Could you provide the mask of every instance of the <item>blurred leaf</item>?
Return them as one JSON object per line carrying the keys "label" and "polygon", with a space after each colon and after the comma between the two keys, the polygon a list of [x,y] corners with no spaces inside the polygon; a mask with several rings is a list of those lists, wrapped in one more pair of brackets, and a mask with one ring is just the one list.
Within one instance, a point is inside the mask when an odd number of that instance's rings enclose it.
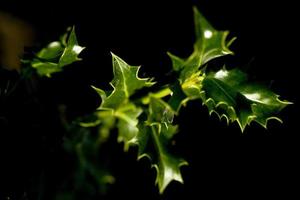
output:
{"label": "blurred leaf", "polygon": [[36,69],[38,74],[41,76],[45,76],[50,77],[54,73],[62,71],[63,67],[73,63],[80,60],[78,56],[84,48],[84,47],[79,46],[77,40],[74,26],[69,33],[60,41],[51,42],[51,43],[37,53],[35,58],[30,62],[32,67]]}

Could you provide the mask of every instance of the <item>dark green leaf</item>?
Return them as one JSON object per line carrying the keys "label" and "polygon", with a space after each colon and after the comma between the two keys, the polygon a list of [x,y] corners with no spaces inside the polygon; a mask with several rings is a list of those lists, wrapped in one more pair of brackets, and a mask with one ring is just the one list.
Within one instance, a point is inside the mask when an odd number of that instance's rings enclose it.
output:
{"label": "dark green leaf", "polygon": [[210,24],[201,14],[195,7],[194,9],[195,30],[196,34],[196,41],[194,45],[194,51],[187,59],[183,59],[168,53],[172,61],[173,65],[173,69],[176,71],[180,71],[180,80],[183,82],[197,72],[199,68],[211,60],[218,57],[223,56],[230,54],[233,54],[233,52],[229,50],[229,47],[235,38],[232,39],[228,42],[225,41],[229,33],[228,31],[218,31],[211,26]]}
{"label": "dark green leaf", "polygon": [[188,99],[188,98],[182,89],[182,88],[179,82],[177,81],[170,87],[172,92],[171,98],[169,99],[168,103],[173,110],[178,114],[181,107]]}
{"label": "dark green leaf", "polygon": [[278,99],[279,96],[275,94],[265,87],[255,84],[248,83],[246,76],[244,73],[236,69],[229,71],[224,68],[214,73],[210,73],[203,81],[203,92],[201,96],[204,102],[208,107],[210,113],[215,112],[221,118],[223,117],[229,121],[237,121],[242,131],[243,131],[247,124],[248,126],[252,121],[256,121],[264,127],[266,127],[269,119],[275,119],[281,121],[276,115],[285,107],[291,103],[287,101],[282,101]]}
{"label": "dark green leaf", "polygon": [[[81,127],[74,123],[75,124],[69,125],[70,135],[64,138],[64,145],[66,150],[74,156],[76,162],[74,162],[75,166],[75,169],[69,169],[74,171],[70,180],[68,180],[68,185],[72,184],[72,190],[76,193],[84,192],[88,194],[97,191],[105,193],[108,186],[114,182],[114,178],[99,159],[99,153],[101,149],[101,135],[94,134],[90,129],[85,128]],[[98,183],[96,188],[93,183]],[[89,181],[92,179],[94,181]]]}
{"label": "dark green leaf", "polygon": [[149,109],[148,120],[146,125],[140,125],[140,131],[137,137],[136,141],[139,146],[139,158],[148,157],[151,161],[157,172],[156,182],[158,185],[161,194],[169,184],[173,180],[183,183],[182,176],[181,177],[180,167],[188,164],[184,160],[173,155],[169,152],[167,146],[170,142],[174,135],[177,131],[177,126],[172,125],[173,118],[174,116],[174,112],[168,104],[159,99],[152,97],[150,100]]}

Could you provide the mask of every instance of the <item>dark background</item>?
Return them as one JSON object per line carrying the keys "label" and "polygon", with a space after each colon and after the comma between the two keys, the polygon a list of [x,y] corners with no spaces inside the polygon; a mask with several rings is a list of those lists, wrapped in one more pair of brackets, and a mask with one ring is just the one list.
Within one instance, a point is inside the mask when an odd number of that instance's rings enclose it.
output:
{"label": "dark background", "polygon": [[[54,98],[47,100],[66,104],[74,116],[88,112],[96,107],[99,102],[89,89],[89,85],[95,85],[99,87],[107,87],[107,83],[112,79],[110,50],[124,59],[130,64],[143,66],[142,73],[155,77],[159,81],[165,81],[165,74],[171,70],[170,62],[165,52],[169,51],[182,57],[188,56],[191,52],[194,38],[192,5],[196,5],[199,9],[216,28],[231,30],[231,35],[239,37],[232,47],[236,55],[224,59],[229,68],[239,67],[248,72],[254,80],[262,81],[283,98],[295,103],[281,113],[283,124],[270,120],[268,131],[254,123],[242,135],[236,123],[228,127],[224,121],[220,122],[216,116],[208,117],[207,110],[198,102],[191,102],[181,113],[178,119],[181,131],[176,137],[178,154],[182,155],[191,165],[182,169],[185,184],[172,183],[163,196],[159,196],[154,185],[155,171],[150,169],[148,160],[136,163],[134,149],[125,155],[121,153],[122,149],[121,144],[111,151],[113,163],[112,171],[118,180],[108,192],[107,199],[189,199],[239,198],[237,199],[281,196],[287,200],[289,196],[298,197],[299,179],[299,132],[297,123],[299,111],[298,101],[299,97],[298,80],[298,50],[299,43],[297,27],[297,7],[288,1],[265,2],[252,0],[242,1],[192,0],[174,1],[170,0],[130,1],[115,0],[111,1],[61,1],[53,0],[44,2],[22,1],[11,1],[1,4],[0,9],[29,22],[35,29],[37,34],[36,45],[42,45],[57,38],[67,27],[75,24],[79,43],[87,48],[82,54],[83,61],[66,70],[63,75],[54,77],[57,81],[48,92]],[[55,161],[55,155],[38,155],[48,166],[54,177],[59,173],[60,166]],[[22,175],[11,177],[14,181],[8,188],[21,184]],[[22,166],[21,162],[14,169],[18,170]],[[24,169],[18,174],[27,173]]]}

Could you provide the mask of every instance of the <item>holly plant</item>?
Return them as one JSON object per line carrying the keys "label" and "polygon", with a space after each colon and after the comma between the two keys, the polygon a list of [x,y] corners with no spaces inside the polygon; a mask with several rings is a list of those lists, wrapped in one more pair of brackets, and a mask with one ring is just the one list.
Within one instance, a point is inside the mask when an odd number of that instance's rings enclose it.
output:
{"label": "holly plant", "polygon": [[[91,86],[99,97],[101,103],[96,110],[89,114],[72,120],[64,120],[64,126],[67,133],[64,137],[63,143],[65,150],[77,158],[77,168],[72,179],[81,180],[76,182],[74,189],[83,190],[83,183],[87,190],[91,176],[101,189],[114,182],[114,178],[99,160],[101,149],[113,131],[117,131],[117,141],[124,145],[124,151],[128,151],[133,146],[138,149],[137,159],[145,158],[149,159],[152,166],[156,171],[156,182],[159,193],[163,193],[172,181],[177,181],[183,183],[184,178],[181,173],[181,166],[188,165],[188,161],[172,152],[169,145],[180,126],[175,119],[190,101],[195,101],[208,108],[209,115],[214,114],[230,123],[237,123],[242,133],[247,126],[255,122],[266,128],[269,120],[273,119],[282,122],[278,115],[281,110],[291,103],[284,100],[280,100],[278,95],[271,91],[266,86],[250,82],[246,73],[239,69],[229,69],[225,66],[220,66],[216,72],[211,67],[211,62],[217,58],[235,54],[229,48],[236,38],[229,38],[229,32],[216,30],[202,15],[198,10],[194,7],[195,35],[195,40],[192,54],[185,58],[167,52],[172,64],[172,74],[177,78],[163,85],[152,77],[142,77],[139,72],[141,66],[133,66],[115,54],[111,52],[113,77],[108,88],[101,88],[95,84]],[[81,60],[78,56],[85,49],[78,44],[74,26],[58,41],[52,42],[35,54],[31,59],[23,59],[24,69],[21,73],[34,74],[40,78],[51,78],[52,74],[62,72],[68,65]],[[58,199],[65,199],[66,192],[58,195]],[[140,95],[136,95],[139,90],[147,91]],[[72,194],[68,194],[71,200]]]}

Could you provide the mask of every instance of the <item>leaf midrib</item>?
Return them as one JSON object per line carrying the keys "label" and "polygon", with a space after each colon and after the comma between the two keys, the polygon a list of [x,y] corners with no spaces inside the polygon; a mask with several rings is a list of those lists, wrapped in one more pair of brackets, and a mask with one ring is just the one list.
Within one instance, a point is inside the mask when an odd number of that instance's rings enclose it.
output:
{"label": "leaf midrib", "polygon": [[233,105],[236,105],[236,103],[233,97],[229,94],[227,92],[214,78],[208,78],[224,93],[224,94],[231,102]]}

